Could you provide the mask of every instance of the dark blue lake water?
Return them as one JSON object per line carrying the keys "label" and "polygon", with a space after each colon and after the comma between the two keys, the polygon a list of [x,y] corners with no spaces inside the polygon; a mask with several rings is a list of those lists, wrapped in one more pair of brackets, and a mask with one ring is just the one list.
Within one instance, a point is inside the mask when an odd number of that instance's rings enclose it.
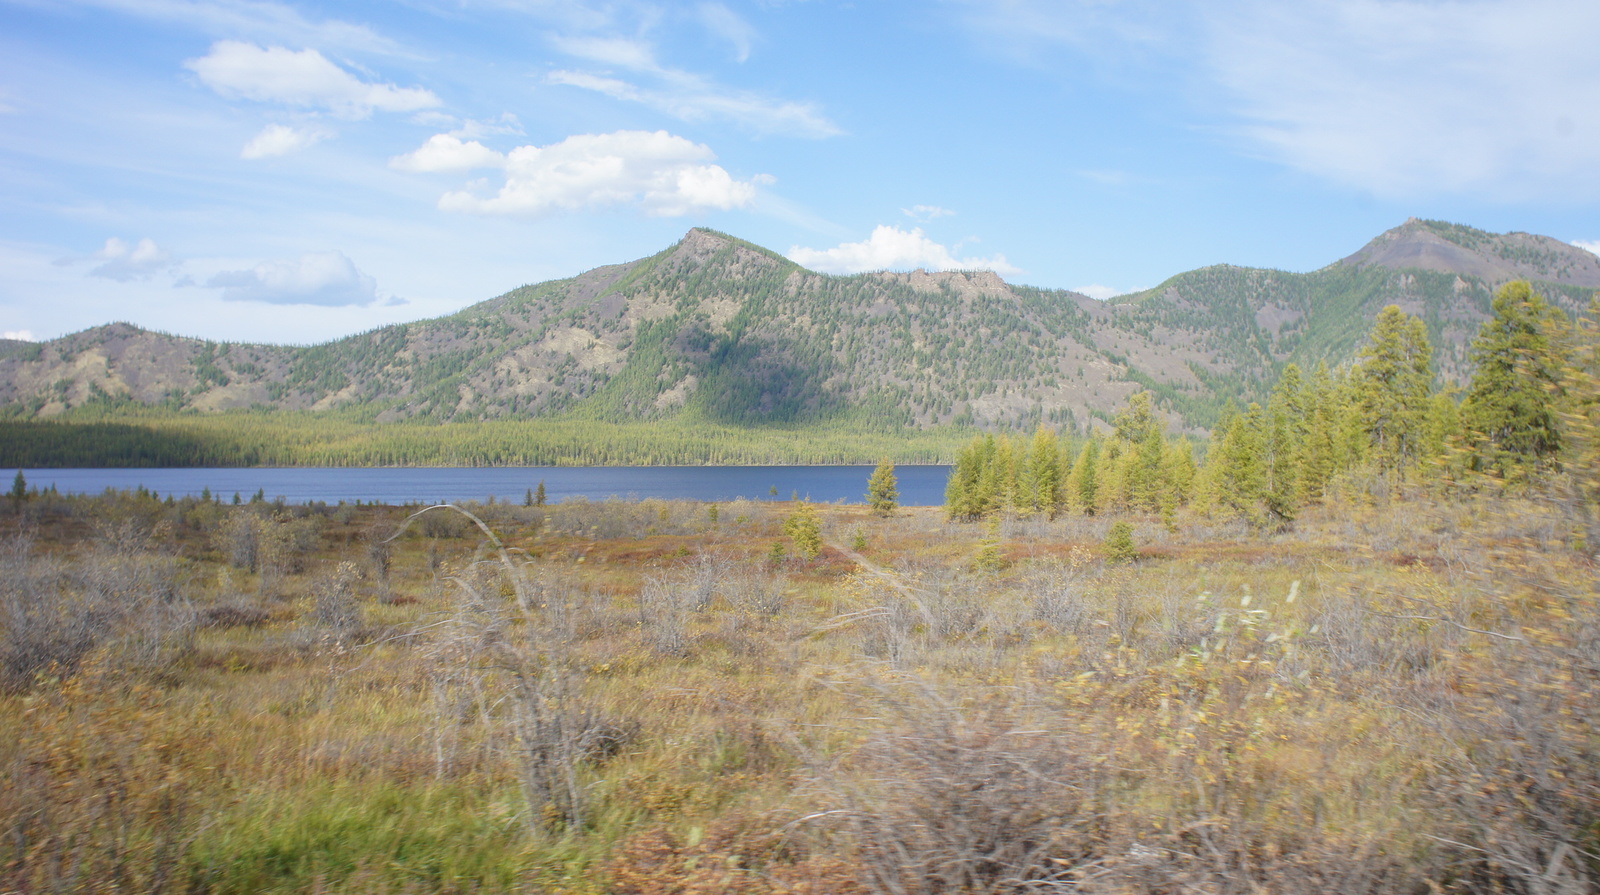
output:
{"label": "dark blue lake water", "polygon": [[[56,469],[23,470],[29,486],[44,489],[53,484],[62,493],[97,494],[107,489],[132,490],[142,485],[162,496],[197,496],[206,488],[226,502],[237,492],[247,499],[261,489],[269,500],[281,497],[289,503],[357,501],[394,504],[495,499],[518,503],[543,480],[550,502],[582,497],[592,500],[657,498],[708,501],[789,499],[795,495],[819,503],[865,503],[866,484],[873,466],[748,466],[740,467],[507,467],[485,468],[250,468]],[[941,506],[950,466],[897,466],[902,506]],[[13,480],[16,469],[0,471],[0,490]]]}

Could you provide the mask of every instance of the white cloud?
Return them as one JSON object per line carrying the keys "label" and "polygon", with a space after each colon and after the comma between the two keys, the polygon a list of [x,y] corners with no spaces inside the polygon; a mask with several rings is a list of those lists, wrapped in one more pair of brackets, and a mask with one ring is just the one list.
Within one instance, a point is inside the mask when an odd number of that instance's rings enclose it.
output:
{"label": "white cloud", "polygon": [[655,216],[677,216],[699,209],[729,209],[748,205],[756,196],[756,182],[735,180],[724,168],[710,163],[716,157],[708,147],[665,132],[620,131],[615,133],[578,135],[548,146],[522,146],[513,150],[505,157],[506,181],[494,196],[483,198],[469,190],[446,193],[439,201],[441,210],[503,214],[533,214],[632,204]]}
{"label": "white cloud", "polygon": [[492,135],[522,135],[524,131],[516,114],[506,112],[495,118],[485,119],[462,119],[446,113],[431,109],[418,112],[409,118],[412,123],[428,126],[462,140],[473,140]]}
{"label": "white cloud", "polygon": [[15,340],[32,342],[38,340],[30,330],[25,329],[21,330],[0,332],[0,337],[9,340]]}
{"label": "white cloud", "polygon": [[1572,244],[1600,256],[1600,240],[1589,241],[1579,240],[1573,240]]}
{"label": "white cloud", "polygon": [[298,128],[277,124],[270,124],[245,145],[241,151],[241,159],[257,159],[281,156],[302,150],[322,141],[329,136],[328,132],[313,128]]}
{"label": "white cloud", "polygon": [[264,0],[50,0],[54,4],[70,4],[177,24],[185,28],[219,36],[249,34],[310,45],[343,47],[371,52],[395,53],[399,50],[391,40],[379,36],[368,27],[334,19],[315,21],[308,19],[290,5]]}
{"label": "white cloud", "polygon": [[365,82],[312,49],[293,51],[283,47],[262,47],[249,43],[229,40],[216,42],[208,55],[184,63],[207,86],[223,96],[307,108],[321,108],[349,118],[364,118],[376,111],[414,111],[440,105],[440,99],[427,89]]}
{"label": "white cloud", "polygon": [[698,17],[704,26],[713,34],[728,42],[733,49],[737,60],[742,63],[748,60],[756,34],[755,29],[741,17],[721,3],[706,2],[700,4],[697,10]]}
{"label": "white cloud", "polygon": [[121,238],[111,237],[92,258],[102,263],[90,271],[90,275],[123,282],[147,278],[156,273],[172,266],[172,259],[169,253],[158,246],[153,240],[146,238],[131,246]]}
{"label": "white cloud", "polygon": [[1021,271],[998,254],[990,258],[956,258],[949,248],[928,238],[919,227],[908,231],[888,225],[879,225],[866,241],[842,244],[831,249],[821,250],[795,246],[788,253],[788,257],[802,266],[825,273],[850,274],[868,271],[922,268],[932,270],[992,270],[1003,275],[1013,275]]}
{"label": "white cloud", "polygon": [[937,206],[920,204],[902,210],[902,213],[920,222],[927,222],[942,217],[955,215],[954,211]]}
{"label": "white cloud", "polygon": [[1248,2],[1214,15],[1208,60],[1219,83],[1233,94],[1243,125],[1238,131],[1269,157],[1332,180],[1385,196],[1470,192],[1502,198],[1600,196],[1600,115],[1600,54],[1593,49],[1600,26],[1600,6],[1553,0],[1423,3],[1368,0],[1319,0],[1293,4]]}
{"label": "white cloud", "polygon": [[466,119],[455,129],[449,135],[465,140],[474,140],[484,136],[495,135],[520,135],[524,133],[519,120],[515,114],[507,112],[501,115],[496,119],[484,120]]}
{"label": "white cloud", "polygon": [[718,119],[734,121],[757,132],[821,139],[838,135],[843,132],[812,103],[779,100],[756,93],[723,87],[693,73],[660,65],[651,46],[643,41],[617,38],[555,38],[554,43],[559,50],[582,59],[633,72],[652,82],[647,86],[620,78],[609,72],[558,70],[549,74],[548,83],[593,91],[615,99],[642,104],[685,121]]}
{"label": "white cloud", "polygon": [[659,72],[663,70],[656,61],[653,47],[645,41],[625,38],[556,36],[551,40],[557,49],[569,55],[608,65],[639,71]]}
{"label": "white cloud", "polygon": [[1194,28],[1190,7],[1199,7],[1204,0],[1191,0],[1187,3],[1170,0],[946,0],[945,5],[956,12],[961,30],[1008,61],[1049,69],[1064,46],[1081,55],[1071,61],[1075,64],[1085,60],[1108,67],[1152,62],[1146,50],[1159,50],[1174,40],[1193,40]]}
{"label": "white cloud", "polygon": [[1098,284],[1093,284],[1084,286],[1074,287],[1071,291],[1085,295],[1091,298],[1103,301],[1119,295],[1126,294],[1124,290]]}
{"label": "white cloud", "polygon": [[410,153],[392,158],[389,163],[390,167],[400,170],[418,172],[463,171],[477,168],[495,168],[505,166],[506,156],[475,141],[464,141],[450,134],[439,134],[432,137],[416,150]]}
{"label": "white cloud", "polygon": [[1005,55],[1080,76],[1086,66],[1119,88],[1185,98],[1195,115],[1190,124],[1236,142],[1239,150],[1370,194],[1392,198],[1442,194],[1515,201],[1591,201],[1600,195],[1600,54],[1594,50],[1600,31],[1600,4],[1550,0],[1204,0],[949,0],[967,31]]}
{"label": "white cloud", "polygon": [[205,282],[206,287],[223,289],[223,300],[279,304],[298,304],[327,306],[368,305],[377,299],[375,279],[363,273],[340,251],[305,253],[299,259],[264,261],[247,270],[225,271],[214,275]]}
{"label": "white cloud", "polygon": [[600,93],[619,99],[642,102],[642,92],[631,83],[617,78],[585,72],[569,70],[557,70],[548,75],[547,82],[560,86],[571,86]]}

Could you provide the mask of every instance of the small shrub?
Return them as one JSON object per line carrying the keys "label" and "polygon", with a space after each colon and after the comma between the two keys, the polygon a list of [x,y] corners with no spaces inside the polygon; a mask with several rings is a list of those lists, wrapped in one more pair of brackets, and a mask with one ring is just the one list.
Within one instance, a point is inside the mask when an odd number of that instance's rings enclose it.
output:
{"label": "small shrub", "polygon": [[1110,528],[1103,545],[1107,563],[1128,563],[1137,560],[1138,554],[1132,536],[1133,529],[1131,523],[1124,521],[1119,521]]}
{"label": "small shrub", "polygon": [[356,599],[355,588],[360,576],[358,568],[351,562],[342,562],[335,570],[318,581],[315,588],[315,599],[314,620],[318,625],[338,634],[345,634],[361,627],[361,608]]}
{"label": "small shrub", "polygon": [[802,503],[788,518],[784,524],[785,533],[789,536],[797,552],[808,561],[814,560],[821,553],[822,545],[820,522],[815,508],[810,503]]}

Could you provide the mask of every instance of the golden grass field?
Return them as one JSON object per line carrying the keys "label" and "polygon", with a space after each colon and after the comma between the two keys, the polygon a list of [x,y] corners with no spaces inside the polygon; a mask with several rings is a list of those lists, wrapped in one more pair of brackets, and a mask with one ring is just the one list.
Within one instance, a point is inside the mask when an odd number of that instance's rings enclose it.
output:
{"label": "golden grass field", "polygon": [[[792,503],[576,502],[543,507],[474,505],[461,512],[383,507],[227,506],[126,495],[7,502],[0,532],[0,892],[143,892],[1004,893],[1590,893],[1600,882],[1600,615],[1595,557],[1573,547],[1571,521],[1554,502],[1477,496],[1380,502],[1339,497],[1304,512],[1291,530],[1267,532],[1204,518],[1007,518],[992,524],[951,524],[934,508],[874,517],[863,506],[818,506],[824,549],[807,561],[783,531]],[[1102,546],[1113,521],[1132,522],[1138,559],[1107,564]]]}

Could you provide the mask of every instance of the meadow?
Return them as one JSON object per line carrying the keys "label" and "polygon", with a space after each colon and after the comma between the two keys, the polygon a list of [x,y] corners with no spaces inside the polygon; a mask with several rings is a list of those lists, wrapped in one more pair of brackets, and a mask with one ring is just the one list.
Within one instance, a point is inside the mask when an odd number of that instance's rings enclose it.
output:
{"label": "meadow", "polygon": [[[241,892],[904,893],[1593,893],[1600,879],[1600,610],[1594,552],[1575,537],[1587,522],[1557,495],[1372,491],[1336,484],[1323,501],[1270,528],[1197,514],[1001,515],[960,523],[931,507],[875,516],[866,506],[622,501],[440,508],[163,501],[147,494],[10,497],[0,518],[0,892]],[[1132,529],[1132,550],[1107,540],[1117,522]]]}

